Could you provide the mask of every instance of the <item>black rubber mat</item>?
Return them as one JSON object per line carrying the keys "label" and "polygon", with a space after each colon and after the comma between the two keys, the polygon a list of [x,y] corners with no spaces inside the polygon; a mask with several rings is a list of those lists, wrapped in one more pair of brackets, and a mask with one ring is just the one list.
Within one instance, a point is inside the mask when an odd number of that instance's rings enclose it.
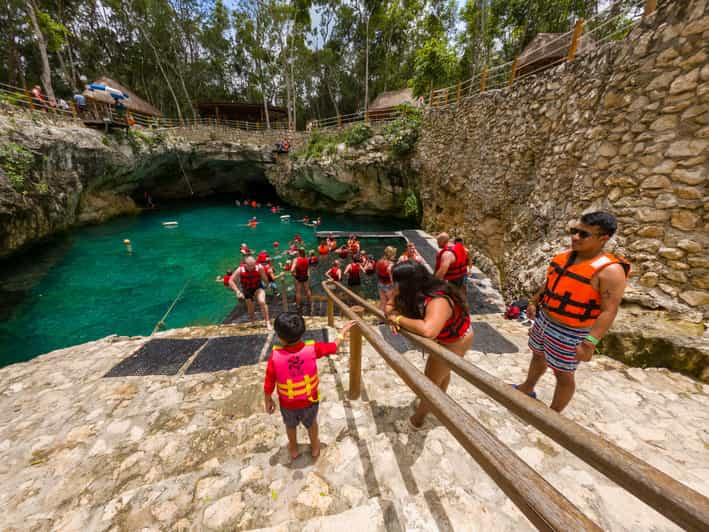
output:
{"label": "black rubber mat", "polygon": [[472,349],[477,351],[500,354],[509,353],[515,353],[519,352],[517,346],[505,338],[494,328],[489,323],[472,321],[472,323],[475,334]]}
{"label": "black rubber mat", "polygon": [[[518,352],[517,346],[510,342],[501,335],[491,326],[487,323],[481,322],[472,322],[473,329],[475,334],[472,349],[483,352],[500,354],[507,353],[514,353]],[[416,346],[403,336],[392,333],[388,326],[384,325],[380,325],[379,330],[386,341],[400,353],[404,353],[411,350],[421,350]]]}
{"label": "black rubber mat", "polygon": [[234,336],[211,338],[185,372],[189,374],[211,372],[230,369],[258,363],[261,352],[268,338],[266,334]]}
{"label": "black rubber mat", "polygon": [[107,373],[105,377],[155,375],[174,375],[190,356],[202,346],[207,340],[205,337],[195,339],[157,339],[149,341],[129,357],[118,364]]}
{"label": "black rubber mat", "polygon": [[402,335],[393,333],[390,329],[388,325],[380,325],[378,328],[385,340],[400,353],[404,353],[410,350],[420,350],[412,344]]}
{"label": "black rubber mat", "polygon": [[[303,341],[312,340],[316,342],[327,342],[328,338],[327,329],[322,328],[318,329],[306,330],[302,338]],[[270,352],[274,346],[279,344],[280,342],[275,332],[268,350],[267,357],[270,356]]]}

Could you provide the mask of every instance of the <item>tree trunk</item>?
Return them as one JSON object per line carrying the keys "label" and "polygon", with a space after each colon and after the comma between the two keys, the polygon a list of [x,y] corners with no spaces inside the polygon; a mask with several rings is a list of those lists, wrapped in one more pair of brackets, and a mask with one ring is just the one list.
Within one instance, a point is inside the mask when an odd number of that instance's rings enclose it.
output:
{"label": "tree trunk", "polygon": [[69,85],[72,89],[74,93],[78,92],[77,86],[73,77],[70,71],[68,70],[61,51],[60,49],[57,53],[57,57],[59,61],[61,70],[65,78]]}
{"label": "tree trunk", "polygon": [[366,26],[366,43],[365,50],[366,48],[365,67],[365,89],[364,106],[365,118],[367,113],[368,105],[368,96],[369,64],[369,37],[368,39],[369,21],[370,17],[367,13]]}
{"label": "tree trunk", "polygon": [[180,123],[184,122],[179,102],[167,75],[160,60],[159,55],[151,40],[146,36],[140,25],[136,25],[139,29],[141,36],[148,44],[153,52],[157,64],[173,100]]}
{"label": "tree trunk", "polygon": [[36,16],[35,7],[31,1],[27,0],[26,5],[35,35],[41,58],[42,66],[41,80],[49,101],[56,101],[51,80],[51,72],[48,58],[46,40],[40,29]]}

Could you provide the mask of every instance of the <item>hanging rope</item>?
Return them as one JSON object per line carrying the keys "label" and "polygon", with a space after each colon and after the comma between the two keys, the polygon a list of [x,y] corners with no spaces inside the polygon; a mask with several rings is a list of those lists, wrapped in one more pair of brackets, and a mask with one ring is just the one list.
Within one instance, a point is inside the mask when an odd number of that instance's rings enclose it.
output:
{"label": "hanging rope", "polygon": [[179,165],[184,178],[190,190],[191,195],[194,195],[194,192],[190,182],[185,171],[178,151],[176,149],[175,152],[178,162]]}
{"label": "hanging rope", "polygon": [[191,282],[191,276],[185,283],[175,299],[174,299],[172,303],[166,312],[160,320],[156,324],[151,334],[151,336],[155,334],[159,329],[165,325],[165,320],[181,297],[189,283]]}

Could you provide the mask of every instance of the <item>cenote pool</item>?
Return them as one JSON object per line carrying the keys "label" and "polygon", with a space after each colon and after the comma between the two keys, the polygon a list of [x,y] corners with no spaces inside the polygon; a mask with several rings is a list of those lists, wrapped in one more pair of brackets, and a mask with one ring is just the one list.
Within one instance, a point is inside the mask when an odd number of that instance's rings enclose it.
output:
{"label": "cenote pool", "polygon": [[[120,335],[148,335],[187,282],[184,293],[165,321],[165,328],[220,323],[233,308],[236,301],[234,294],[214,279],[238,262],[240,242],[247,242],[253,251],[267,250],[273,255],[273,241],[279,241],[282,251],[297,232],[302,236],[308,249],[317,247],[314,230],[297,222],[283,223],[279,217],[286,212],[294,221],[306,215],[322,217],[322,230],[369,231],[389,231],[411,226],[395,220],[328,214],[289,208],[275,215],[267,208],[236,207],[232,204],[207,202],[180,205],[134,217],[119,218],[102,225],[81,228],[39,245],[24,254],[0,264],[0,366],[26,360],[52,350],[97,339],[114,333]],[[363,247],[377,254],[381,252],[382,242],[363,242]],[[251,216],[257,216],[260,222],[255,230],[244,226]],[[127,253],[123,239],[131,239],[132,254]],[[164,227],[162,221],[178,221],[177,227]]]}

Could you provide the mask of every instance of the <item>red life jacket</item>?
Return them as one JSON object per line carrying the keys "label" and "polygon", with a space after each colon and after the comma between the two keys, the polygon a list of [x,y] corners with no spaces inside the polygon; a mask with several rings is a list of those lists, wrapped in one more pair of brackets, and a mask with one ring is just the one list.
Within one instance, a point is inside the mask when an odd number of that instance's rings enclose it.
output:
{"label": "red life jacket", "polygon": [[349,250],[338,250],[338,254],[341,258],[345,258],[348,256]]}
{"label": "red life jacket", "polygon": [[320,255],[327,255],[329,251],[329,249],[327,245],[325,244],[323,244],[318,247],[318,251]]}
{"label": "red life jacket", "polygon": [[452,245],[448,245],[437,253],[435,271],[439,270],[442,255],[447,251],[449,251],[453,253],[455,257],[455,261],[449,265],[448,269],[444,277],[445,280],[450,280],[450,281],[459,279],[465,276],[467,264],[464,257],[461,258]]}
{"label": "red life jacket", "polygon": [[243,290],[254,290],[261,287],[261,269],[258,265],[254,270],[247,270],[245,266],[241,266],[239,269],[239,275],[241,286]]}
{"label": "red life jacket", "polygon": [[[453,312],[451,316],[446,322],[435,340],[440,343],[452,343],[463,337],[467,333],[471,323],[470,315],[466,312],[463,312],[458,306],[454,304],[452,300],[442,292],[438,291],[435,296],[444,297],[450,306]],[[426,297],[424,306],[430,302],[435,297]]]}
{"label": "red life jacket", "polygon": [[275,281],[275,273],[273,269],[270,265],[264,263],[263,268],[270,283]]}
{"label": "red life jacket", "polygon": [[458,260],[462,261],[467,267],[468,261],[468,254],[465,247],[462,243],[456,243],[453,247],[455,253]]}
{"label": "red life jacket", "polygon": [[300,257],[296,259],[295,267],[295,271],[296,277],[308,277],[309,261],[306,257]]}
{"label": "red life jacket", "polygon": [[379,283],[386,285],[392,284],[392,282],[389,270],[390,261],[384,259],[380,259],[376,264],[375,268],[378,278]]}
{"label": "red life jacket", "polygon": [[290,271],[292,266],[291,262],[286,262],[284,266],[283,265],[283,270],[286,271]]}
{"label": "red life jacket", "polygon": [[318,263],[318,257],[314,256],[311,256],[309,259],[309,264],[312,265],[317,265]]}
{"label": "red life jacket", "polygon": [[329,274],[331,278],[337,281],[341,281],[341,270],[335,266],[334,266],[328,270]]}
{"label": "red life jacket", "polygon": [[350,280],[358,280],[360,277],[361,269],[360,265],[356,263],[352,263],[350,266],[349,277]]}
{"label": "red life jacket", "polygon": [[266,252],[262,252],[258,254],[257,259],[257,263],[262,264],[260,263],[265,263],[268,258],[268,254]]}
{"label": "red life jacket", "polygon": [[224,286],[229,286],[229,283],[231,276],[232,275],[226,274],[223,277],[223,282]]}

